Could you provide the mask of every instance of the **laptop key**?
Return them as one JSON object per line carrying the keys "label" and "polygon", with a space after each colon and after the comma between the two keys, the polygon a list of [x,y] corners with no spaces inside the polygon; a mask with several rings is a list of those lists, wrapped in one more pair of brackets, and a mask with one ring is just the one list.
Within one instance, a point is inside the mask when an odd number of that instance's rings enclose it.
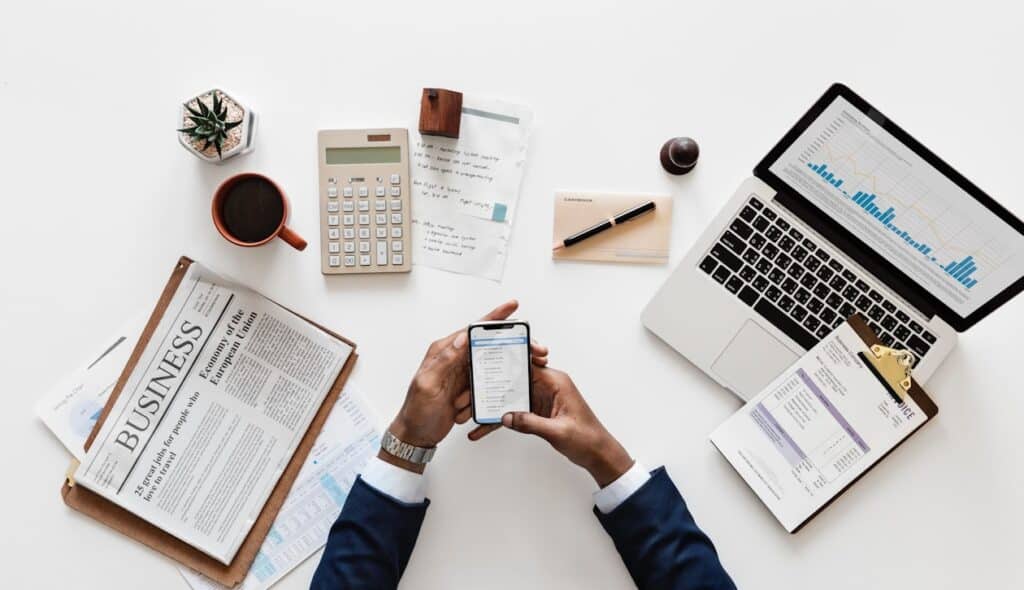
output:
{"label": "laptop key", "polygon": [[831,258],[829,254],[823,249],[817,249],[813,254],[823,262],[828,262]]}
{"label": "laptop key", "polygon": [[757,230],[762,232],[769,227],[770,223],[765,217],[761,216],[757,216],[752,223]]}
{"label": "laptop key", "polygon": [[789,230],[789,233],[791,237],[792,237],[799,242],[803,239],[803,235],[798,229],[794,227]]}
{"label": "laptop key", "polygon": [[787,236],[783,236],[778,242],[780,248],[785,252],[790,252],[796,244],[792,239]]}
{"label": "laptop key", "polygon": [[763,205],[758,199],[751,197],[749,204],[751,206],[755,209],[759,210],[763,208]]}
{"label": "laptop key", "polygon": [[796,282],[791,279],[787,278],[782,284],[781,288],[785,293],[792,294],[797,290],[798,286]]}
{"label": "laptop key", "polygon": [[917,334],[921,334],[923,331],[923,327],[915,321],[911,320],[908,324],[911,330],[917,333]]}
{"label": "laptop key", "polygon": [[753,232],[753,229],[741,219],[734,219],[730,226],[731,230],[742,238],[745,239],[749,238]]}
{"label": "laptop key", "polygon": [[878,324],[874,322],[869,322],[869,326],[873,333],[877,335],[881,333],[882,333],[882,328]]}
{"label": "laptop key", "polygon": [[879,335],[879,339],[881,343],[885,346],[891,346],[895,341],[892,335],[886,332]]}
{"label": "laptop key", "polygon": [[880,324],[887,330],[893,330],[898,324],[896,320],[891,315],[887,315],[882,319],[880,320]]}
{"label": "laptop key", "polygon": [[863,295],[861,295],[856,301],[855,305],[859,310],[863,312],[867,312],[871,307],[871,302],[869,298]]}
{"label": "laptop key", "polygon": [[767,241],[765,237],[759,233],[754,233],[749,239],[748,241],[753,248],[760,249]]}
{"label": "laptop key", "polygon": [[876,321],[880,321],[885,316],[885,312],[880,306],[876,305],[872,305],[870,309],[867,312],[869,318]]}
{"label": "laptop key", "polygon": [[726,280],[730,275],[729,269],[724,266],[719,266],[717,270],[712,273],[712,278],[716,281],[724,284]]}
{"label": "laptop key", "polygon": [[820,315],[822,321],[828,324],[830,324],[836,321],[837,316],[836,312],[830,309],[822,309],[818,315]]}
{"label": "laptop key", "polygon": [[761,212],[768,220],[773,220],[777,218],[777,215],[773,210],[766,208]]}
{"label": "laptop key", "polygon": [[772,269],[768,276],[771,281],[777,285],[781,283],[785,277],[785,274],[781,270],[777,269]]}
{"label": "laptop key", "polygon": [[906,340],[911,334],[910,330],[906,327],[901,325],[894,330],[894,334],[897,339],[902,340]]}
{"label": "laptop key", "polygon": [[808,272],[800,279],[800,284],[809,290],[815,290],[820,283],[814,276],[814,275]]}
{"label": "laptop key", "polygon": [[738,255],[742,254],[746,248],[746,244],[738,237],[730,231],[726,231],[721,237],[720,242]]}
{"label": "laptop key", "polygon": [[830,308],[837,309],[844,303],[842,299],[838,294],[834,292],[827,296],[826,302]]}
{"label": "laptop key", "polygon": [[842,275],[844,279],[850,282],[856,281],[857,279],[856,275],[851,271],[847,269],[842,270]]}
{"label": "laptop key", "polygon": [[821,265],[820,260],[812,256],[808,256],[804,263],[808,270],[813,272],[819,269]]}
{"label": "laptop key", "polygon": [[828,298],[831,293],[831,291],[825,283],[818,283],[818,286],[814,287],[812,292],[818,297],[824,299]]}
{"label": "laptop key", "polygon": [[710,256],[706,256],[699,265],[700,269],[707,273],[711,273],[718,266],[718,262]]}
{"label": "laptop key", "polygon": [[783,234],[778,228],[773,226],[769,228],[765,231],[765,236],[770,240],[774,242],[778,241]]}
{"label": "laptop key", "polygon": [[775,286],[771,286],[766,290],[765,296],[770,300],[774,302],[778,300],[782,296],[782,292]]}
{"label": "laptop key", "polygon": [[755,267],[761,274],[766,274],[773,268],[769,260],[765,258],[761,258],[756,264]]}
{"label": "laptop key", "polygon": [[776,265],[783,270],[786,270],[792,262],[792,259],[785,254],[779,254],[775,261]]}
{"label": "laptop key", "polygon": [[820,326],[816,332],[816,336],[820,339],[822,339],[829,335],[831,331],[830,326],[826,324]]}
{"label": "laptop key", "polygon": [[778,302],[779,308],[787,312],[793,308],[796,302],[788,296],[784,295]]}
{"label": "laptop key", "polygon": [[775,224],[783,231],[789,230],[791,226],[785,219],[780,217],[775,220]]}
{"label": "laptop key", "polygon": [[820,280],[824,281],[828,281],[834,274],[832,270],[826,266],[822,266],[817,270],[816,275]]}
{"label": "laptop key", "polygon": [[871,289],[868,294],[871,299],[877,303],[882,302],[883,298],[881,294],[877,291],[875,289]]}
{"label": "laptop key", "polygon": [[848,301],[855,302],[860,294],[853,285],[848,285],[842,292],[843,297]]}
{"label": "laptop key", "polygon": [[824,303],[819,299],[815,297],[808,301],[806,305],[809,311],[817,315],[824,307]]}
{"label": "laptop key", "polygon": [[808,317],[808,311],[804,307],[797,305],[790,313],[791,317],[798,321],[802,321],[804,318]]}
{"label": "laptop key", "polygon": [[910,321],[910,316],[901,310],[897,310],[895,314],[898,320],[905,323]]}
{"label": "laptop key", "polygon": [[907,346],[920,357],[926,356],[931,347],[922,339],[915,335],[912,335],[906,342]]}
{"label": "laptop key", "polygon": [[791,253],[794,259],[801,262],[807,257],[808,253],[805,249],[800,246],[796,246]]}
{"label": "laptop key", "polygon": [[936,341],[936,337],[931,333],[926,331],[922,333],[922,337],[926,342],[930,344],[934,344]]}
{"label": "laptop key", "polygon": [[831,326],[833,329],[837,327],[845,321],[842,317],[837,317],[832,321]]}
{"label": "laptop key", "polygon": [[743,281],[737,276],[733,275],[725,284],[727,290],[733,293],[737,293],[743,285]]}
{"label": "laptop key", "polygon": [[767,279],[761,276],[757,276],[753,281],[752,284],[755,289],[759,292],[763,292],[770,284]]}
{"label": "laptop key", "polygon": [[841,273],[844,269],[842,265],[837,261],[833,259],[828,261],[829,267],[836,272]]}
{"label": "laptop key", "polygon": [[817,338],[777,308],[763,299],[755,304],[754,309],[767,320],[804,348],[808,349],[813,347],[817,342]]}
{"label": "laptop key", "polygon": [[797,301],[803,304],[808,302],[811,298],[811,294],[806,289],[800,288],[795,294],[794,296]]}
{"label": "laptop key", "polygon": [[805,271],[803,267],[793,264],[788,269],[788,274],[794,279],[798,280],[804,275]]}
{"label": "laptop key", "polygon": [[864,281],[860,279],[857,279],[856,282],[857,288],[863,292],[867,292],[870,288],[868,284]]}
{"label": "laptop key", "polygon": [[745,266],[740,272],[740,277],[744,280],[748,282],[758,275],[755,270],[749,266]]}
{"label": "laptop key", "polygon": [[775,258],[775,257],[779,252],[778,248],[773,244],[769,243],[764,246],[761,253],[765,256],[770,260]]}
{"label": "laptop key", "polygon": [[758,292],[750,286],[744,286],[742,290],[740,291],[739,296],[740,299],[749,306],[753,306],[757,300],[759,296]]}
{"label": "laptop key", "polygon": [[757,214],[755,210],[749,206],[744,206],[739,215],[743,219],[748,222],[750,222],[755,218]]}
{"label": "laptop key", "polygon": [[810,331],[815,331],[819,327],[821,322],[817,317],[813,316],[809,316],[803,321],[803,326]]}
{"label": "laptop key", "polygon": [[891,313],[895,312],[897,308],[896,307],[893,303],[888,300],[884,300],[882,303],[882,307],[887,311]]}
{"label": "laptop key", "polygon": [[726,266],[734,271],[738,271],[743,265],[742,260],[720,244],[715,244],[711,250],[711,254]]}
{"label": "laptop key", "polygon": [[750,248],[742,256],[743,260],[752,265],[756,265],[760,257],[755,249]]}
{"label": "laptop key", "polygon": [[844,302],[840,307],[839,312],[839,317],[845,320],[856,313],[856,309],[849,303]]}
{"label": "laptop key", "polygon": [[802,243],[803,247],[810,252],[814,252],[817,248],[816,244],[809,239],[805,238]]}
{"label": "laptop key", "polygon": [[830,287],[837,291],[841,291],[845,289],[847,285],[846,281],[843,280],[841,276],[835,275],[829,283]]}

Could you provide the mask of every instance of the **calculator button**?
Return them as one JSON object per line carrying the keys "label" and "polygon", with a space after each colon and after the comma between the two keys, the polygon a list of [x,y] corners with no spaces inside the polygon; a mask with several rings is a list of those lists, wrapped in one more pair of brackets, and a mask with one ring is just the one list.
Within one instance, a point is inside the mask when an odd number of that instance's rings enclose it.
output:
{"label": "calculator button", "polygon": [[327,196],[330,198],[336,198],[338,195],[338,191],[336,186],[329,186],[327,189]]}
{"label": "calculator button", "polygon": [[362,266],[369,266],[371,263],[371,259],[370,255],[366,254],[362,255],[360,255],[359,260],[359,264]]}
{"label": "calculator button", "polygon": [[403,242],[399,240],[395,240],[397,241],[392,241],[391,246],[392,251],[395,252],[402,252],[403,248]]}
{"label": "calculator button", "polygon": [[344,244],[344,249],[345,253],[354,253],[355,251],[355,243],[350,241],[346,241]]}
{"label": "calculator button", "polygon": [[398,253],[392,255],[392,265],[402,265],[403,263],[403,255],[401,254],[396,254]]}
{"label": "calculator button", "polygon": [[[354,221],[354,216],[350,214],[343,216],[343,221],[344,225],[349,226],[353,225]],[[330,216],[335,218],[335,222],[331,225],[337,225],[337,216]]]}
{"label": "calculator button", "polygon": [[397,211],[401,210],[401,205],[402,201],[399,199],[393,199],[395,200],[391,200],[391,210],[393,211]]}
{"label": "calculator button", "polygon": [[354,238],[355,233],[353,228],[345,228],[343,231],[343,235],[345,239],[350,239]]}
{"label": "calculator button", "polygon": [[350,267],[355,265],[355,256],[353,255],[348,255],[344,257],[345,262],[345,266],[349,266]]}
{"label": "calculator button", "polygon": [[400,183],[401,179],[399,174],[392,174],[390,177],[390,183],[394,185],[396,185]]}
{"label": "calculator button", "polygon": [[[330,213],[337,213],[339,210],[339,203],[336,201],[332,201],[327,203],[327,211]],[[345,204],[350,204],[349,202]]]}
{"label": "calculator button", "polygon": [[359,224],[362,225],[367,225],[370,223],[369,216],[368,214],[360,214],[359,217]]}
{"label": "calculator button", "polygon": [[375,196],[380,197],[384,197],[386,194],[386,190],[384,186],[377,186],[375,189]]}
{"label": "calculator button", "polygon": [[377,225],[383,225],[387,223],[387,215],[385,214],[377,214],[375,220]]}
{"label": "calculator button", "polygon": [[401,238],[402,236],[402,228],[400,227],[392,227],[391,230],[391,237],[394,238]]}
{"label": "calculator button", "polygon": [[370,243],[368,242],[363,241],[359,243],[359,249],[360,253],[366,253],[370,252]]}
{"label": "calculator button", "polygon": [[332,255],[333,256],[329,256],[329,266],[334,267],[340,266],[340,256]]}
{"label": "calculator button", "polygon": [[[339,222],[339,216],[337,215],[329,215],[328,218],[328,225],[331,226],[337,226]],[[347,216],[345,217],[349,217],[351,216]]]}
{"label": "calculator button", "polygon": [[368,196],[368,188],[364,186],[358,188],[358,196],[362,198],[364,198]]}
{"label": "calculator button", "polygon": [[394,224],[401,224],[402,222],[402,217],[401,213],[392,213],[391,216],[391,223]]}
{"label": "calculator button", "polygon": [[328,231],[328,236],[330,240],[335,240],[339,239],[340,231],[336,228],[330,228]]}
{"label": "calculator button", "polygon": [[354,203],[350,201],[345,201],[343,204],[343,210],[346,212],[353,212],[354,210]]}
{"label": "calculator button", "polygon": [[375,201],[375,210],[378,211],[385,211],[387,206],[387,202],[384,200],[379,200]]}
{"label": "calculator button", "polygon": [[397,197],[401,195],[401,190],[400,186],[393,186],[390,190],[390,195],[394,197]]}
{"label": "calculator button", "polygon": [[360,201],[358,207],[359,211],[364,212],[368,211],[369,209],[369,202],[367,201]]}
{"label": "calculator button", "polygon": [[329,242],[328,247],[329,245],[328,251],[332,254],[336,254],[340,252],[340,244],[337,242]]}
{"label": "calculator button", "polygon": [[370,236],[370,232],[369,228],[359,228],[359,230],[358,234],[360,239],[368,239]]}
{"label": "calculator button", "polygon": [[387,242],[379,240],[376,243],[376,265],[387,265],[388,256],[387,247]]}
{"label": "calculator button", "polygon": [[376,230],[376,237],[380,239],[386,239],[387,237],[387,228],[385,227],[377,227]]}
{"label": "calculator button", "polygon": [[343,196],[347,198],[349,198],[353,196],[353,188],[349,186],[343,188]]}

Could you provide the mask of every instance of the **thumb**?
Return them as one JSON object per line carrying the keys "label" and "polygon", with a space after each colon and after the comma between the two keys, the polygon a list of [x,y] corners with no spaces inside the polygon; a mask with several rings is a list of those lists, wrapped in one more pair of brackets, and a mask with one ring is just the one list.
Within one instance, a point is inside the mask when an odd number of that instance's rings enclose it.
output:
{"label": "thumb", "polygon": [[536,435],[550,442],[558,435],[558,426],[555,420],[547,418],[528,412],[510,412],[503,415],[502,420],[502,424],[506,427],[521,433]]}

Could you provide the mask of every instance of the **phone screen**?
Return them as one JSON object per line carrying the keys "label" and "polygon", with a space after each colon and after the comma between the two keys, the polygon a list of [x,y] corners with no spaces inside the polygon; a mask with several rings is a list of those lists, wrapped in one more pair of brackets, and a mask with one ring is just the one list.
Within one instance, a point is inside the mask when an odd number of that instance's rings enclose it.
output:
{"label": "phone screen", "polygon": [[474,420],[478,423],[498,423],[504,413],[512,411],[530,411],[530,400],[529,329],[527,324],[519,322],[472,326],[469,333],[473,390]]}

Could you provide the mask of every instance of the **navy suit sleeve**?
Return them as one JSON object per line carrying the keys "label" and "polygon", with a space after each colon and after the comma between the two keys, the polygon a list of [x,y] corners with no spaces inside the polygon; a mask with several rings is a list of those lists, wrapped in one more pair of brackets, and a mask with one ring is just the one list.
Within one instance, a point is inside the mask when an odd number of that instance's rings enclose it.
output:
{"label": "navy suit sleeve", "polygon": [[609,514],[603,514],[595,507],[594,511],[602,525],[611,537],[638,589],[735,589],[735,586],[721,564],[711,541],[696,524],[681,496],[663,467],[651,472],[651,478],[639,489]]}
{"label": "navy suit sleeve", "polygon": [[340,514],[330,531],[324,552],[311,584],[312,590],[368,589],[379,590],[396,588],[413,551],[429,501],[416,504],[403,503],[377,490],[358,478],[352,488]]}

